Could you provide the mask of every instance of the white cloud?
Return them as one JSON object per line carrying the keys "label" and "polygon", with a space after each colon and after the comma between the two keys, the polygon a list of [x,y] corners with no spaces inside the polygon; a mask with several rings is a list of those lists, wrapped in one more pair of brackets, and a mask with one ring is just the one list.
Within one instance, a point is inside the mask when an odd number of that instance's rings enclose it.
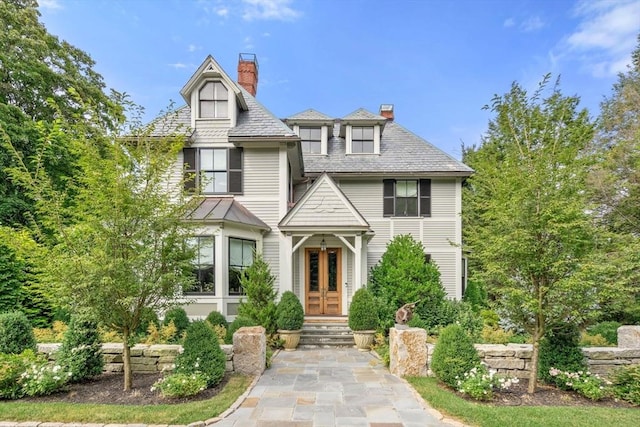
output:
{"label": "white cloud", "polygon": [[520,29],[523,31],[528,32],[535,31],[544,27],[545,25],[544,21],[538,16],[532,16],[527,19],[520,24]]}
{"label": "white cloud", "polygon": [[510,17],[505,20],[503,24],[504,27],[507,28],[515,26],[516,23],[514,18]]}
{"label": "white cloud", "polygon": [[229,8],[225,6],[220,6],[215,9],[215,12],[218,16],[223,17],[227,17],[229,13]]}
{"label": "white cloud", "polygon": [[168,65],[173,68],[178,69],[186,68],[188,66],[185,64],[180,62],[176,62],[178,63],[168,64]]}
{"label": "white cloud", "polygon": [[253,41],[251,37],[249,36],[248,36],[244,38],[244,48],[247,49],[253,49],[254,47]]}
{"label": "white cloud", "polygon": [[61,9],[62,5],[60,4],[59,0],[39,0],[38,3],[41,8],[46,9]]}
{"label": "white cloud", "polygon": [[201,49],[201,46],[198,46],[194,44],[189,44],[187,48],[187,51],[190,52],[194,52]]}
{"label": "white cloud", "polygon": [[243,19],[247,21],[260,20],[269,20],[292,21],[301,16],[301,12],[293,9],[290,5],[293,1],[289,0],[242,0],[244,4],[244,8]]}
{"label": "white cloud", "polygon": [[574,13],[581,21],[575,31],[566,37],[560,45],[560,49],[565,51],[566,55],[578,57],[583,62],[585,67],[596,77],[606,77],[615,75],[619,72],[626,70],[626,65],[631,63],[630,54],[636,44],[636,36],[640,29],[640,0],[606,0],[588,1],[582,0],[576,6]]}
{"label": "white cloud", "polygon": [[262,35],[262,37],[269,37],[272,35],[268,32],[264,32]]}

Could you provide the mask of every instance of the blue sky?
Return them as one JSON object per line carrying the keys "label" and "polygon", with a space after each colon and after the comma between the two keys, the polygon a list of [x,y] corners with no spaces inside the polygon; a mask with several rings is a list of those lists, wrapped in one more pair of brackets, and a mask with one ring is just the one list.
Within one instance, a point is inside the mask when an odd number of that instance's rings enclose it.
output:
{"label": "blue sky", "polygon": [[284,118],[309,108],[340,118],[361,107],[376,113],[381,103],[394,103],[396,122],[460,159],[462,145],[478,144],[492,114],[481,109],[494,95],[506,93],[514,80],[533,91],[544,74],[560,75],[563,93],[578,96],[594,117],[604,96],[610,95],[617,73],[625,71],[640,30],[640,0],[512,0],[408,1],[338,0],[39,0],[41,19],[49,31],[90,54],[108,87],[130,94],[133,101],[145,107],[148,121],[175,101],[177,106],[185,104],[178,92],[209,53],[235,80],[239,52],[256,53],[260,67],[257,98],[278,117]]}

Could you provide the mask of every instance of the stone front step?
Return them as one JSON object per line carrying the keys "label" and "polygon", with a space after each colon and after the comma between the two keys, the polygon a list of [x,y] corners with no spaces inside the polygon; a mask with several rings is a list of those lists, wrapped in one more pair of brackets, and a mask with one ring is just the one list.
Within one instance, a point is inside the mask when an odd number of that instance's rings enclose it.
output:
{"label": "stone front step", "polygon": [[350,347],[354,345],[352,332],[348,326],[344,318],[333,319],[329,318],[317,319],[310,321],[305,320],[303,327],[299,346],[303,348],[319,348],[342,347]]}

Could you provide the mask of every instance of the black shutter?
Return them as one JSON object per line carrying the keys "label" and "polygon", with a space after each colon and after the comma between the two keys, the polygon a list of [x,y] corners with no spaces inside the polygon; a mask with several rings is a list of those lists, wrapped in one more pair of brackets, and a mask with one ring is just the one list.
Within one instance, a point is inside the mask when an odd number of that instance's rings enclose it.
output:
{"label": "black shutter", "polygon": [[242,155],[243,153],[242,148],[230,148],[229,150],[229,154],[228,187],[228,192],[236,194],[242,194],[243,189],[242,162]]}
{"label": "black shutter", "polygon": [[196,187],[196,169],[197,171],[196,162],[196,148],[184,148],[183,151],[184,174],[183,179],[184,191],[194,191]]}
{"label": "black shutter", "polygon": [[383,182],[383,216],[387,217],[395,215],[395,180],[391,179],[384,179]]}
{"label": "black shutter", "polygon": [[420,216],[429,217],[431,216],[431,179],[421,179],[419,183],[420,191],[419,198],[420,196]]}

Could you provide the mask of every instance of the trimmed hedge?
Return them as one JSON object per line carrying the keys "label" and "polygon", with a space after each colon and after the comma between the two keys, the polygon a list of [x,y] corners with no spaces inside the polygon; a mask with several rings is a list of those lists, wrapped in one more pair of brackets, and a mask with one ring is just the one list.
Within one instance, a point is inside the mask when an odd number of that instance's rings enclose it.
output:
{"label": "trimmed hedge", "polygon": [[203,321],[196,321],[191,324],[187,330],[183,348],[183,352],[176,357],[176,366],[175,373],[180,374],[189,374],[202,373],[206,378],[208,387],[216,386],[223,379],[226,365],[226,357],[219,344],[217,336],[209,326]]}
{"label": "trimmed hedge", "polygon": [[36,342],[32,327],[28,319],[25,314],[19,311],[13,311],[0,314],[0,353],[11,354],[19,354],[28,349],[36,351]]}
{"label": "trimmed hedge", "polygon": [[280,301],[277,306],[276,311],[276,325],[279,330],[298,330],[302,328],[304,321],[304,310],[297,296],[292,291],[285,291],[282,296]]}
{"label": "trimmed hedge", "polygon": [[431,368],[440,381],[452,387],[457,388],[457,381],[462,378],[465,373],[469,372],[472,368],[480,366],[481,362],[478,354],[471,339],[461,326],[455,324],[451,324],[443,329],[440,334],[432,356]]}

